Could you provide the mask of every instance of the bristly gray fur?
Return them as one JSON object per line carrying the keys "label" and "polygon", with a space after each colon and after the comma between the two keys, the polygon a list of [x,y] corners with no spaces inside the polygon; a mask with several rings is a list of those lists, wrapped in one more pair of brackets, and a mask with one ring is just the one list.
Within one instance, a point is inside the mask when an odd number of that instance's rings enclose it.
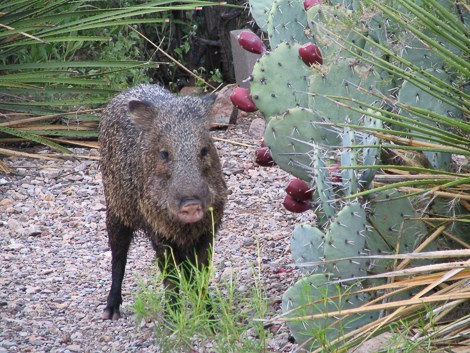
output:
{"label": "bristly gray fur", "polygon": [[[207,252],[212,242],[212,220],[208,208],[213,207],[216,230],[220,226],[227,193],[219,159],[209,132],[208,114],[214,101],[214,96],[194,96],[176,97],[158,85],[139,85],[116,96],[103,111],[100,124],[100,135],[101,167],[107,210],[107,230],[113,257],[113,284],[108,301],[106,318],[114,318],[113,311],[119,313],[120,283],[114,284],[115,269],[127,257],[129,239],[138,231],[142,231],[150,238],[157,253],[157,259],[161,260],[166,249],[171,248],[179,260],[190,258],[201,264],[207,263]],[[205,215],[200,221],[189,223],[182,222],[178,216],[185,199],[197,199]],[[195,252],[198,259],[193,259]]]}

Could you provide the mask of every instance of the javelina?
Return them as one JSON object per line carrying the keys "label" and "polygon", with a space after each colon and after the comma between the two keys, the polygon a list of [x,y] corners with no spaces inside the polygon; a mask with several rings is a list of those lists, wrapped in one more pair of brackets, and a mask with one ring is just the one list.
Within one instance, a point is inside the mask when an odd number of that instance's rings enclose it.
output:
{"label": "javelina", "polygon": [[107,209],[106,224],[112,256],[112,283],[102,319],[118,319],[120,315],[119,307],[122,302],[121,288],[130,244],[135,233],[140,230],[148,236],[155,250],[159,268],[164,269],[167,251],[171,250],[177,266],[186,260],[199,266],[208,265],[209,249],[213,240],[211,215],[208,209],[213,206],[216,230],[220,224],[226,199],[226,189],[217,152],[210,135],[207,115],[214,101],[215,95],[176,97],[158,85],[139,85],[116,96],[103,111],[100,124],[101,168]]}

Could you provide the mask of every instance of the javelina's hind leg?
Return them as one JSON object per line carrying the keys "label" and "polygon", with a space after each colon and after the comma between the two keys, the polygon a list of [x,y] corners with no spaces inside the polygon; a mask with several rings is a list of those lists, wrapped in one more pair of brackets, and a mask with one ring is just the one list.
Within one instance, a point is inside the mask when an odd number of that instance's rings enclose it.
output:
{"label": "javelina's hind leg", "polygon": [[124,225],[118,220],[108,214],[107,221],[106,220],[109,239],[109,243],[112,254],[112,282],[110,291],[107,300],[107,305],[103,312],[103,319],[108,320],[116,320],[120,318],[120,312],[119,308],[122,302],[122,283],[125,271],[127,260],[127,255],[130,245],[132,239],[133,231],[132,229]]}

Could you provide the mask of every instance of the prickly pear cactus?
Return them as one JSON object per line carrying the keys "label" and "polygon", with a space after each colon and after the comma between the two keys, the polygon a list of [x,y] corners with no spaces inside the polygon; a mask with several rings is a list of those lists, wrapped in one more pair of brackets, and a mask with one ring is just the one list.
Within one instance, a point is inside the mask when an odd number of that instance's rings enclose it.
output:
{"label": "prickly pear cactus", "polygon": [[[359,153],[357,148],[348,147],[356,145],[356,135],[353,129],[348,126],[344,126],[342,137],[343,145],[343,149],[341,153],[341,166],[358,166],[359,158]],[[358,189],[358,173],[357,169],[343,169],[341,174],[343,183],[345,183],[345,195],[348,196],[357,193]]]}
{"label": "prickly pear cactus", "polygon": [[308,107],[308,77],[310,74],[310,69],[304,64],[298,55],[299,44],[295,43],[281,43],[271,52],[267,53],[261,57],[254,67],[252,74],[251,87],[251,95],[257,107],[261,111],[268,121],[274,116],[296,106],[304,107]]}
{"label": "prickly pear cactus", "polygon": [[267,29],[269,13],[274,2],[274,0],[249,0],[250,12],[251,14],[257,24],[262,30],[266,31]]}
{"label": "prickly pear cactus", "polygon": [[[446,103],[408,81],[404,81],[399,91],[398,100],[400,103],[418,108],[423,108],[446,117],[452,117],[460,119],[463,119],[462,111],[459,108]],[[423,151],[433,169],[444,170],[449,171],[451,162],[451,154],[449,153]],[[450,75],[443,70],[432,69],[428,69],[424,71],[450,84],[452,79],[452,75]],[[432,126],[440,128],[445,128],[437,121],[431,121],[418,116],[414,116],[409,113],[403,112],[407,115],[418,121],[424,122]],[[425,141],[430,141],[425,137],[418,139]]]}
{"label": "prickly pear cactus", "polygon": [[[308,174],[311,165],[308,161],[308,153],[312,143],[318,146],[334,146],[342,141],[330,127],[317,123],[345,123],[360,124],[362,113],[349,110],[347,105],[362,108],[352,102],[364,100],[369,104],[376,104],[377,100],[371,93],[388,91],[392,81],[369,65],[346,57],[331,58],[331,63],[319,69],[314,69],[304,64],[299,56],[300,43],[311,39],[310,33],[313,29],[307,28],[307,24],[321,35],[323,26],[319,26],[319,18],[335,21],[335,16],[339,14],[343,17],[353,18],[351,10],[346,9],[344,5],[333,7],[325,5],[316,5],[309,9],[312,18],[307,22],[307,13],[303,8],[303,2],[298,0],[274,0],[268,15],[268,34],[272,47],[276,46],[271,52],[267,52],[256,64],[253,70],[251,84],[251,95],[256,105],[266,118],[267,126],[264,138],[276,163],[282,168],[292,174],[307,181],[311,179]],[[345,96],[349,95],[351,99],[347,102],[335,100],[336,95]],[[356,189],[356,182],[352,177],[347,179],[352,181],[349,185],[350,192]],[[371,181],[373,172],[364,175],[364,185]],[[342,157],[347,158],[357,154],[354,150]],[[350,1],[346,5],[350,8],[358,7]],[[310,110],[298,111],[297,107],[311,108]],[[355,171],[350,170],[343,173],[352,175]]]}
{"label": "prickly pear cactus", "polygon": [[312,158],[313,170],[312,175],[316,188],[316,193],[318,196],[318,202],[324,216],[320,218],[323,224],[335,216],[337,212],[337,210],[333,185],[329,177],[329,173],[323,158],[327,152],[327,150],[315,144],[311,153],[313,155]]}
{"label": "prickly pear cactus", "polygon": [[360,9],[361,6],[360,5],[361,1],[357,0],[329,0],[328,3],[333,6],[338,6],[336,5],[342,6],[350,10],[356,10]]}
{"label": "prickly pear cactus", "polygon": [[297,265],[300,265],[300,269],[304,272],[308,273],[315,272],[324,272],[326,271],[323,265],[308,265],[308,263],[320,261],[324,255],[324,244],[326,236],[321,230],[308,224],[301,224],[295,227],[291,241],[291,250],[294,261]]}
{"label": "prickly pear cactus", "polygon": [[[295,263],[310,276],[302,279],[285,292],[281,307],[289,319],[288,325],[298,343],[309,342],[309,347],[329,347],[330,341],[377,318],[377,313],[338,321],[334,318],[309,319],[305,316],[356,307],[371,299],[369,294],[347,295],[339,287],[326,283],[331,279],[350,279],[387,272],[393,269],[394,261],[360,258],[364,256],[413,252],[431,232],[421,220],[422,216],[406,196],[395,190],[376,193],[345,204],[344,198],[370,187],[377,171],[373,166],[380,161],[381,141],[377,133],[384,133],[393,122],[384,111],[393,111],[409,118],[410,124],[425,123],[437,129],[446,127],[442,119],[461,115],[461,109],[437,98],[417,83],[415,79],[452,83],[456,74],[446,69],[446,58],[438,55],[416,35],[375,7],[364,7],[356,0],[332,0],[314,5],[304,12],[301,0],[274,0],[270,1],[250,1],[250,6],[260,19],[255,21],[268,33],[272,51],[266,53],[256,64],[252,74],[251,93],[253,100],[266,119],[265,142],[277,164],[283,169],[313,185],[317,219],[316,226],[305,224],[296,227],[290,244]],[[435,199],[430,216],[459,216],[467,211],[452,202]],[[315,42],[321,53],[322,63],[306,65],[299,56],[300,43]],[[448,154],[424,151],[432,168],[448,170],[451,160]],[[449,229],[464,241],[468,241],[470,231],[465,223],[456,221]],[[402,0],[389,0],[386,5],[393,11],[402,12],[405,18],[412,18]],[[352,291],[385,283],[383,279],[367,279],[353,284]],[[440,37],[422,28],[422,33],[440,41],[441,45],[458,55],[459,51]],[[439,0],[440,4],[456,13],[457,6],[451,0]],[[415,2],[425,10],[441,12],[422,0]],[[435,115],[428,118],[406,107],[430,111]],[[440,248],[440,242],[432,242],[424,250],[429,252]],[[396,73],[401,70],[415,73],[409,79]],[[416,137],[423,141],[432,141],[432,135]],[[428,262],[413,260],[413,264],[420,265]],[[406,291],[400,295],[407,297],[411,292]]]}
{"label": "prickly pear cactus", "polygon": [[[368,198],[368,205],[369,209],[368,221],[371,227],[369,227],[366,242],[367,253],[373,255],[403,253],[411,253],[419,246],[429,233],[425,224],[419,220],[420,216],[411,202],[404,194],[396,190],[378,192]],[[393,262],[386,260],[373,260],[368,265],[368,272],[371,274],[377,274],[387,272],[392,270]],[[435,241],[426,247],[425,251],[436,251],[439,246]],[[425,264],[430,262],[424,261],[414,261],[415,264]]]}
{"label": "prickly pear cactus", "polygon": [[[340,308],[353,308],[363,304],[371,299],[371,293],[355,295],[350,297],[337,287],[327,282],[336,279],[347,279],[354,283],[354,278],[360,278],[393,270],[393,260],[360,258],[366,256],[413,252],[429,232],[423,222],[415,220],[419,217],[410,200],[394,190],[373,194],[365,205],[355,202],[344,206],[323,230],[306,224],[297,226],[292,237],[291,248],[295,263],[305,272],[314,274],[302,279],[284,293],[282,304],[283,312],[292,318],[336,311]],[[332,327],[336,324],[346,329],[342,332],[335,330],[326,330],[326,336],[329,341],[339,338],[343,334],[377,319],[378,312],[354,318],[358,320],[357,324],[350,325],[348,319],[340,324],[334,319],[301,319],[287,323],[297,342],[301,343],[313,339],[312,346],[325,345],[328,341],[322,341],[319,332],[324,332],[327,327]],[[368,279],[353,284],[352,289],[357,290],[386,283],[386,279]],[[416,293],[412,291],[405,291],[393,296],[393,300],[405,299]],[[430,243],[424,251],[435,251],[439,246],[435,243]],[[430,262],[423,260],[414,260],[415,265],[423,265]],[[328,296],[334,296],[328,300],[329,305],[324,305]]]}
{"label": "prickly pear cactus", "polygon": [[[386,260],[369,260],[353,259],[345,261],[331,262],[312,267],[301,265],[304,263],[370,255],[405,253],[413,252],[427,236],[429,231],[423,222],[416,220],[419,216],[409,199],[396,190],[391,190],[373,194],[364,205],[357,202],[345,205],[326,225],[324,230],[304,224],[296,227],[291,243],[291,248],[295,263],[305,270],[318,272],[318,268],[331,274],[336,278],[352,278],[359,277],[369,274],[376,274],[390,271],[392,267],[392,261]],[[426,247],[425,251],[433,251],[439,249],[439,243],[433,242]],[[422,261],[415,262],[421,264],[427,263]]]}
{"label": "prickly pear cactus", "polygon": [[[343,123],[348,122],[352,124],[360,124],[360,119],[364,114],[360,112],[350,109],[350,107],[358,109],[361,107],[361,102],[372,105],[379,103],[375,95],[378,93],[387,92],[391,87],[391,82],[385,73],[381,72],[372,66],[356,59],[338,57],[335,61],[331,63],[319,72],[314,72],[310,78],[309,87],[311,95],[309,97],[309,107],[321,116],[335,123]],[[347,100],[340,100],[335,97],[347,97]]]}
{"label": "prickly pear cactus", "polygon": [[[322,119],[311,124],[321,131],[326,131],[330,134],[327,143],[321,143],[319,138],[313,138],[310,142],[311,150],[307,153],[310,163],[304,164],[308,161],[303,161],[304,171],[309,171],[311,175],[306,175],[313,181],[321,211],[328,217],[335,216],[337,207],[343,207],[337,204],[334,200],[342,196],[349,196],[368,186],[375,174],[375,169],[371,168],[379,159],[380,139],[369,133],[355,131],[348,126],[341,129],[327,129],[321,124]],[[381,121],[375,118],[363,116],[361,120],[364,126],[371,129],[380,129],[382,125]],[[301,140],[297,139],[300,145],[305,145]],[[337,144],[332,144],[336,139],[340,139]],[[332,166],[331,161],[337,161]],[[363,148],[360,146],[368,146]]]}
{"label": "prickly pear cactus", "polygon": [[304,318],[310,315],[321,314],[348,309],[355,308],[371,300],[370,294],[366,293],[352,293],[360,287],[353,286],[347,290],[345,290],[338,286],[330,285],[324,285],[329,281],[329,277],[324,274],[314,274],[308,277],[303,278],[296,283],[285,292],[282,298],[282,309],[286,317],[292,319],[292,321],[287,321],[287,325],[292,333],[297,343],[302,344],[308,341],[307,348],[312,349],[320,346],[325,347],[330,347],[330,342],[346,333],[357,329],[378,318],[378,313],[373,312],[362,315],[357,314],[341,318],[339,321],[337,317],[327,317],[312,319]]}
{"label": "prickly pear cactus", "polygon": [[353,22],[356,24],[355,29],[365,34],[367,29],[361,22],[356,13],[341,5],[337,6],[331,6],[324,4],[313,6],[307,11],[307,22],[315,41],[321,48],[323,57],[327,60],[336,58],[340,56],[350,56],[345,50],[346,46],[349,50],[354,48],[345,42],[350,42],[363,49],[366,41],[362,36],[352,31],[343,23],[347,22],[349,23]]}
{"label": "prickly pear cactus", "polygon": [[377,193],[370,199],[371,205],[371,213],[369,217],[369,221],[374,229],[375,229],[387,246],[374,246],[373,239],[368,240],[368,245],[376,254],[380,251],[387,253],[405,253],[413,251],[427,233],[427,229],[424,223],[411,220],[419,217],[408,198],[400,198],[403,194],[395,190],[392,191]]}
{"label": "prickly pear cactus", "polygon": [[328,145],[335,145],[340,143],[338,136],[332,131],[323,128],[315,123],[324,121],[310,109],[298,107],[288,109],[282,114],[272,117],[266,127],[264,138],[266,145],[270,148],[271,154],[276,163],[283,169],[297,177],[309,182],[311,178],[310,174],[312,169],[310,164],[311,158],[309,154],[312,148],[311,144],[315,141],[318,143]]}
{"label": "prickly pear cactus", "polygon": [[[367,223],[365,211],[359,203],[355,202],[343,207],[338,213],[336,217],[331,220],[328,232],[327,231],[324,247],[324,256],[325,260],[334,260],[339,258],[356,257],[364,252],[366,241]],[[334,262],[326,264],[327,270],[336,278],[354,278],[366,275],[364,260],[356,259],[350,260]]]}
{"label": "prickly pear cactus", "polygon": [[302,44],[311,41],[312,37],[308,35],[306,23],[307,21],[307,16],[303,6],[304,0],[275,0],[268,17],[268,36],[271,47],[275,47],[282,42],[287,42],[291,43],[296,42]]}
{"label": "prickly pear cactus", "polygon": [[[430,211],[432,216],[429,220],[432,222],[432,217],[442,218],[443,217],[451,217],[452,221],[445,230],[450,233],[456,238],[470,245],[470,223],[464,221],[466,217],[468,220],[468,210],[463,207],[457,199],[444,199],[438,197],[433,200]],[[462,244],[458,243],[455,240],[450,242],[450,246],[456,248],[461,248]],[[436,222],[436,226],[440,223]]]}
{"label": "prickly pear cactus", "polygon": [[363,208],[360,204],[355,202],[345,206],[339,211],[335,217],[330,219],[330,225],[324,232],[317,228],[306,224],[296,227],[291,243],[291,250],[296,264],[300,264],[327,260],[333,262],[327,262],[321,265],[302,265],[303,271],[327,272],[335,278],[352,278],[366,275],[364,261],[354,260],[340,261],[336,262],[333,260],[349,257],[355,257],[364,252],[366,240],[367,224],[366,215]]}
{"label": "prickly pear cactus", "polygon": [[[361,143],[365,146],[369,146],[362,149],[363,153],[362,160],[362,166],[371,166],[375,165],[379,162],[380,158],[380,145],[381,139],[372,134],[366,134],[363,134]],[[359,182],[359,185],[364,188],[368,188],[374,177],[378,169],[372,168],[367,168],[362,171]],[[365,115],[363,118],[363,125],[373,131],[379,131],[383,128],[383,124],[380,119]],[[369,109],[369,112],[372,116],[372,113]],[[378,116],[382,116],[379,112]]]}

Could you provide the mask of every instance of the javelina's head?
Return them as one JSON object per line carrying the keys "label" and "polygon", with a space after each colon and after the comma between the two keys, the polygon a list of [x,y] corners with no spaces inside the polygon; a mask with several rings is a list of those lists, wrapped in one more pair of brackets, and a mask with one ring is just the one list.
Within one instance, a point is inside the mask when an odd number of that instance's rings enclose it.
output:
{"label": "javelina's head", "polygon": [[128,104],[130,115],[140,132],[139,142],[141,150],[143,186],[144,194],[140,199],[145,200],[145,207],[155,208],[157,213],[167,212],[169,216],[175,218],[182,223],[192,223],[200,221],[217,198],[217,194],[225,192],[218,155],[209,133],[208,113],[216,96],[210,95],[202,97],[171,97],[170,101],[154,103],[140,100],[131,100]]}

